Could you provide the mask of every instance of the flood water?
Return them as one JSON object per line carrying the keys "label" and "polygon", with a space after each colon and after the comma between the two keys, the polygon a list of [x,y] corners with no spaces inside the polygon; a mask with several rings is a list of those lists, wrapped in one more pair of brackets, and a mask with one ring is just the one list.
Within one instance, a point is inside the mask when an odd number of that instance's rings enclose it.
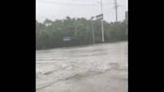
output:
{"label": "flood water", "polygon": [[110,43],[93,45],[81,47],[63,48],[54,49],[48,50],[44,50],[36,51],[36,92],[128,92],[128,42],[121,42],[117,43]]}

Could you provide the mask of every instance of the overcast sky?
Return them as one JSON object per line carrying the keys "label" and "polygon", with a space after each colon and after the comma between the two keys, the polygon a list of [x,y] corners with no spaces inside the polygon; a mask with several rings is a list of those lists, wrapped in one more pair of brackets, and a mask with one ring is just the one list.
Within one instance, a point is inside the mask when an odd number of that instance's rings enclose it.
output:
{"label": "overcast sky", "polygon": [[[100,0],[36,0],[36,19],[41,22],[45,20],[46,18],[54,20],[59,19],[63,19],[67,16],[73,17],[77,18],[82,17],[89,19],[93,16],[97,15],[101,13],[100,8]],[[114,0],[102,0],[103,2],[103,6],[104,20],[109,21],[107,22],[115,21],[115,15],[114,4]],[[117,0],[119,6],[118,11],[118,20],[123,20],[125,17],[125,11],[129,10],[128,9],[128,0]]]}

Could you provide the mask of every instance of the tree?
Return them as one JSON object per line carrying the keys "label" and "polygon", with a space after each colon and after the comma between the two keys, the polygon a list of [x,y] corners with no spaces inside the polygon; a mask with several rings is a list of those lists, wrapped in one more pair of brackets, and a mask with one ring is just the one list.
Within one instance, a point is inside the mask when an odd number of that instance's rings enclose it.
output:
{"label": "tree", "polygon": [[[66,17],[66,19],[62,20],[56,20],[54,21],[47,19],[42,23],[38,23],[40,22],[36,21],[36,49],[46,49],[58,47],[71,46],[83,45],[88,44],[92,44],[92,34],[91,25],[91,21],[84,18],[80,18],[76,19],[74,18]],[[109,22],[104,21],[105,40],[105,42],[113,42],[127,40],[128,35],[126,33],[126,26],[127,26],[125,22],[107,23]],[[93,25],[94,25],[95,41],[97,43],[101,42],[101,25],[99,20],[94,20],[96,21],[92,21]],[[72,40],[66,41],[63,40],[67,37],[68,37]]]}

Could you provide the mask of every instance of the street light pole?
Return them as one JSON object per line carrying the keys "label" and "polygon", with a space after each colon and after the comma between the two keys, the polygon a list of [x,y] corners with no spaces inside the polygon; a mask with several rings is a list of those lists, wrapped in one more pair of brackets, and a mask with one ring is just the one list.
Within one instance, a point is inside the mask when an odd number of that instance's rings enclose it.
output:
{"label": "street light pole", "polygon": [[94,45],[95,41],[95,36],[94,31],[93,18],[95,17],[91,17],[91,25],[92,37],[92,42]]}

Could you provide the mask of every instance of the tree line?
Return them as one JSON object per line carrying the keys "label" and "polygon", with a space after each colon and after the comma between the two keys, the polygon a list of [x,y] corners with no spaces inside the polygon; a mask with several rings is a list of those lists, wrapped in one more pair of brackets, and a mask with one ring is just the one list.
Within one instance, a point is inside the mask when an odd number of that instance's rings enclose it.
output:
{"label": "tree line", "polygon": [[[100,20],[88,20],[84,18],[79,18],[75,19],[75,18],[66,17],[65,19],[61,20],[56,20],[54,21],[47,19],[42,23],[41,23],[36,20],[36,48],[37,50],[42,49],[46,49],[59,47],[72,46],[76,46],[93,44],[93,40],[92,37],[94,31],[95,38],[94,43],[101,43],[101,24]],[[128,40],[127,29],[127,25],[124,19],[124,21],[119,22],[115,22],[109,23],[105,21],[104,22],[104,32],[105,42],[110,42],[123,41]]]}

